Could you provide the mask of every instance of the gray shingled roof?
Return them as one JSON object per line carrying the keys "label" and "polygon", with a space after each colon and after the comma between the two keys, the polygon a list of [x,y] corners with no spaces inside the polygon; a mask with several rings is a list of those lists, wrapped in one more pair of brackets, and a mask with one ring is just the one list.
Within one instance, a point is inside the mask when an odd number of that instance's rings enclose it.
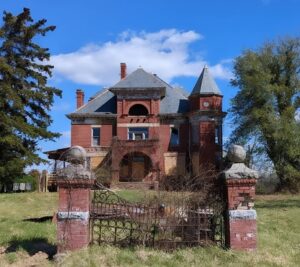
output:
{"label": "gray shingled roof", "polygon": [[130,74],[124,79],[118,82],[118,83],[111,87],[112,88],[118,88],[122,89],[131,88],[163,88],[166,86],[165,85],[161,80],[156,78],[156,76],[145,71],[141,68],[139,68]]}
{"label": "gray shingled roof", "polygon": [[191,93],[191,95],[202,94],[213,94],[222,95],[216,83],[209,72],[208,68],[209,67],[205,66],[202,71],[202,72],[193,89]]}
{"label": "gray shingled roof", "polygon": [[92,113],[94,112],[108,114],[108,113],[115,114],[116,114],[116,99],[115,95],[111,92],[110,92],[108,88],[106,88],[101,90],[94,95],[92,100],[88,102],[84,105],[75,111],[75,113]]}
{"label": "gray shingled roof", "polygon": [[122,88],[124,89],[129,88],[165,88],[165,96],[161,99],[160,110],[160,114],[184,113],[188,111],[188,94],[181,88],[173,88],[172,86],[165,82],[156,75],[147,72],[140,68],[139,68],[124,79],[120,81],[116,84],[110,88],[104,89],[96,93],[93,97],[93,99],[80,108],[76,110],[73,114],[93,113],[98,114],[116,114],[116,98],[114,94],[109,89]]}

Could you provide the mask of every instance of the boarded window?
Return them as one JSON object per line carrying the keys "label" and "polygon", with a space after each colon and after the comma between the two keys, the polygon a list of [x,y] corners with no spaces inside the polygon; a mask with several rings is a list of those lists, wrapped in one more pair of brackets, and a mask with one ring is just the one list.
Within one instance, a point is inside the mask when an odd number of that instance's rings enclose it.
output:
{"label": "boarded window", "polygon": [[95,146],[99,146],[100,144],[100,128],[98,127],[93,127],[92,130],[92,145]]}

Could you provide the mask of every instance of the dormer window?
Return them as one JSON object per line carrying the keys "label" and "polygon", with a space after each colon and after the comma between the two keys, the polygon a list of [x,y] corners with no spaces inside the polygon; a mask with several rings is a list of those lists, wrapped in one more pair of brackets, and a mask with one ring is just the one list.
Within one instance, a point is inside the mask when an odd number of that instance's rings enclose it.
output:
{"label": "dormer window", "polygon": [[144,105],[140,104],[136,104],[132,106],[129,110],[129,116],[146,116],[150,113],[148,113],[148,110]]}
{"label": "dormer window", "polygon": [[148,139],[148,128],[140,127],[131,127],[129,128],[128,129],[128,140],[144,140]]}

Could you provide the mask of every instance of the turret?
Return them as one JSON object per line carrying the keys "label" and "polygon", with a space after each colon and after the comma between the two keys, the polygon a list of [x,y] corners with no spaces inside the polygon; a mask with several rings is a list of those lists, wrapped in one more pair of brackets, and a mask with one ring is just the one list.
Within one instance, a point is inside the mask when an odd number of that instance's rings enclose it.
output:
{"label": "turret", "polygon": [[[219,167],[222,150],[222,119],[224,115],[222,111],[222,94],[210,73],[207,66],[205,66],[202,71],[189,97],[190,111],[190,120],[192,128],[193,151],[194,157],[199,157],[199,166],[209,164],[213,166]],[[198,166],[196,166],[198,161],[194,159],[194,171],[196,175],[197,173]]]}
{"label": "turret", "polygon": [[203,70],[194,87],[189,97],[190,105],[190,111],[205,110],[215,110],[222,111],[222,95],[216,83],[212,77],[209,71],[207,66],[204,66]]}

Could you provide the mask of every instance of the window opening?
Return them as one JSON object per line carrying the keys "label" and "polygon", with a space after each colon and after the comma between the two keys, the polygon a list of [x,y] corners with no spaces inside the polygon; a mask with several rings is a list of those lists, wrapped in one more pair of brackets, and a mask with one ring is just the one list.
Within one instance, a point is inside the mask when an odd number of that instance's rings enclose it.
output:
{"label": "window opening", "polygon": [[140,104],[135,104],[137,105],[133,105],[129,110],[129,116],[146,116],[148,115],[148,111],[146,107],[145,106]]}
{"label": "window opening", "polygon": [[171,130],[170,144],[174,146],[179,145],[179,132],[178,128],[172,127]]}
{"label": "window opening", "polygon": [[95,146],[99,146],[100,144],[100,128],[98,127],[96,128],[92,128],[92,145]]}
{"label": "window opening", "polygon": [[128,128],[128,140],[144,140],[148,139],[148,128],[138,127],[130,127],[132,128]]}

